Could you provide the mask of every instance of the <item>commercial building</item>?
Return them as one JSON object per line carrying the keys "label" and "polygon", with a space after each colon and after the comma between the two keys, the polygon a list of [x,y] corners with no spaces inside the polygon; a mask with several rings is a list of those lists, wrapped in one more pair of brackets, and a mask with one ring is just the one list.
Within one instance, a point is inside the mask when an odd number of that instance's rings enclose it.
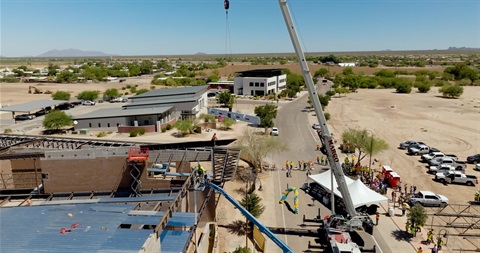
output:
{"label": "commercial building", "polygon": [[208,100],[207,96],[208,86],[195,86],[191,87],[169,88],[154,90],[128,98],[132,102],[119,108],[102,109],[89,113],[74,117],[75,129],[115,129],[121,133],[127,133],[135,129],[139,129],[143,128],[147,132],[160,132],[162,128],[169,124],[174,125],[177,119],[196,118],[202,113],[207,113],[207,108]]}
{"label": "commercial building", "polygon": [[277,94],[286,88],[286,74],[282,74],[281,69],[260,69],[256,70],[252,70],[237,72],[237,75],[234,79],[234,93],[238,95],[263,96],[274,93]]}

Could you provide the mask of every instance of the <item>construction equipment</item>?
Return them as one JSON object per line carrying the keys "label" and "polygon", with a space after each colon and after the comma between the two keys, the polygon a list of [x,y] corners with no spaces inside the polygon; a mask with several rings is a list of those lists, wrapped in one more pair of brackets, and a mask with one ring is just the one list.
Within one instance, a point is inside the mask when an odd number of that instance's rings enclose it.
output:
{"label": "construction equipment", "polygon": [[28,93],[30,94],[34,93],[32,94],[43,94],[43,91],[42,90],[37,88],[33,86],[29,86],[29,88]]}
{"label": "construction equipment", "polygon": [[[341,192],[346,209],[349,216],[347,226],[350,230],[353,229],[361,228],[365,220],[371,220],[368,216],[357,213],[353,204],[350,193],[347,187],[346,179],[339,161],[339,158],[334,145],[334,141],[328,127],[315,87],[307,62],[300,44],[294,24],[287,4],[287,0],[279,0],[280,7],[294,48],[304,77],[308,92],[314,108],[321,129],[318,133],[322,143],[321,151],[326,154],[332,171]],[[331,196],[332,198],[332,214],[334,214],[334,199],[333,188]]]}

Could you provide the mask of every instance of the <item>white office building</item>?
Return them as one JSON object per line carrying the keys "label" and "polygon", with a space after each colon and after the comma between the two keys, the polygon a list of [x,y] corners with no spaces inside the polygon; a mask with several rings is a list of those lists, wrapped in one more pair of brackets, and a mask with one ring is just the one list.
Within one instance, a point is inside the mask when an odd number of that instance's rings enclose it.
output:
{"label": "white office building", "polygon": [[286,74],[282,74],[280,69],[258,69],[256,70],[252,70],[237,72],[237,76],[234,78],[234,88],[233,92],[238,95],[257,96],[263,96],[274,93],[279,94],[282,90],[286,89]]}

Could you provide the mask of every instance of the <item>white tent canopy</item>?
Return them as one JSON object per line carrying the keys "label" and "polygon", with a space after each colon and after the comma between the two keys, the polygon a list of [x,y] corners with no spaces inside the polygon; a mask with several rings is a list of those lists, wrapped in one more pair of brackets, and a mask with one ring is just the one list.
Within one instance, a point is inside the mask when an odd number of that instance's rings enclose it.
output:
{"label": "white tent canopy", "polygon": [[[353,180],[345,176],[346,183],[355,208],[365,205],[387,202],[388,198],[382,195],[377,193],[369,188],[359,180]],[[331,170],[326,171],[326,172],[309,176],[310,179],[324,187],[327,191],[331,192]],[[342,197],[342,195],[338,189],[338,185],[334,176],[334,192],[338,197]]]}

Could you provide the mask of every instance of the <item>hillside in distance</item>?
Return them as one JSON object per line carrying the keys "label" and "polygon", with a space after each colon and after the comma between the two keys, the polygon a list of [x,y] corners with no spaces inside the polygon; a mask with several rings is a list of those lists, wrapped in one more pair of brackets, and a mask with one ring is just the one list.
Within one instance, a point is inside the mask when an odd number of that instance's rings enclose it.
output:
{"label": "hillside in distance", "polygon": [[51,50],[44,53],[36,57],[98,57],[111,56],[115,56],[114,54],[110,54],[99,51],[85,51],[77,49],[69,48],[71,49],[56,50],[58,49]]}

